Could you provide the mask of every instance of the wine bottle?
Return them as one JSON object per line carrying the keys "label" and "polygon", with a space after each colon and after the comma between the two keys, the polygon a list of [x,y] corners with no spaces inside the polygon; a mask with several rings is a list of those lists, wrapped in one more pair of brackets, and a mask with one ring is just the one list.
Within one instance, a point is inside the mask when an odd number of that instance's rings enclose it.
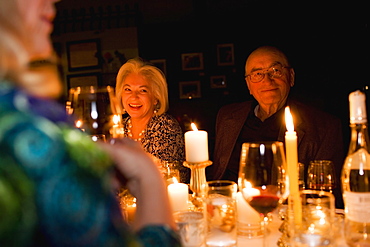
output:
{"label": "wine bottle", "polygon": [[370,148],[365,100],[365,94],[358,90],[349,94],[351,136],[348,153],[342,171],[342,184],[345,209],[345,227],[344,231],[346,241],[349,246],[370,246],[370,153]]}

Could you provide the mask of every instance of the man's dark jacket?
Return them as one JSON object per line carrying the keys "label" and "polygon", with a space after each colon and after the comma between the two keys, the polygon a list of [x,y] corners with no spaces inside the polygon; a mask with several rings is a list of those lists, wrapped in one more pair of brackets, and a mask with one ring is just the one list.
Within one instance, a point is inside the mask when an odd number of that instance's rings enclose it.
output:
{"label": "man's dark jacket", "polygon": [[[292,99],[288,99],[287,104],[290,108],[293,117],[295,130],[298,138],[298,160],[305,165],[305,174],[310,161],[315,160],[329,160],[333,161],[336,171],[337,187],[334,191],[336,198],[336,207],[343,208],[340,176],[344,158],[342,125],[340,119],[313,107],[302,103]],[[218,113],[216,122],[215,143],[213,165],[207,168],[207,180],[212,180],[221,179],[229,162],[232,152],[242,128],[253,106],[253,101],[232,104],[222,107]],[[286,125],[284,120],[281,124],[279,135],[277,141],[285,142]]]}

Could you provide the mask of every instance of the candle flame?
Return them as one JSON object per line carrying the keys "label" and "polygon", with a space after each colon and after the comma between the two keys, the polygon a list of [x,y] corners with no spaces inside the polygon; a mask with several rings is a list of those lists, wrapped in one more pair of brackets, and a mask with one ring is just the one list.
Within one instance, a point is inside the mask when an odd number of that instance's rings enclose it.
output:
{"label": "candle flame", "polygon": [[265,154],[265,146],[266,145],[262,144],[260,146],[260,152],[261,156],[264,156]]}
{"label": "candle flame", "polygon": [[120,120],[120,116],[118,115],[113,115],[113,116],[112,120],[115,125],[117,125],[118,124]]}
{"label": "candle flame", "polygon": [[244,181],[245,185],[245,188],[248,189],[252,188],[253,187],[251,183],[248,181]]}
{"label": "candle flame", "polygon": [[75,124],[76,127],[78,128],[82,127],[83,123],[81,120],[77,120]]}
{"label": "candle flame", "polygon": [[260,191],[258,189],[254,188],[253,187],[252,183],[251,183],[248,181],[244,181],[245,188],[243,188],[242,193],[245,199],[246,198],[247,198],[260,195]]}
{"label": "candle flame", "polygon": [[197,127],[196,127],[195,123],[191,123],[191,128],[192,126],[193,131],[198,131]]}
{"label": "candle flame", "polygon": [[293,118],[291,114],[289,106],[288,105],[285,109],[285,117],[286,127],[288,131],[289,132],[293,132],[294,130]]}
{"label": "candle flame", "polygon": [[96,119],[95,120],[98,118],[97,105],[95,101],[94,101],[92,102],[91,103],[91,115],[92,119]]}
{"label": "candle flame", "polygon": [[172,179],[174,184],[178,183],[178,181],[176,177],[173,177]]}

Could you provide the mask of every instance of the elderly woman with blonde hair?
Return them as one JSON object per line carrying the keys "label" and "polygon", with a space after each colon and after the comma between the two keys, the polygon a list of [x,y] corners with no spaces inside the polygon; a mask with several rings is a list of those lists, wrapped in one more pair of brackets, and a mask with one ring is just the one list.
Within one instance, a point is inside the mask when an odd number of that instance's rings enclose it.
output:
{"label": "elderly woman with blonde hair", "polygon": [[180,172],[181,180],[188,180],[188,168],[181,166],[184,159],[184,139],[181,127],[175,118],[166,113],[169,107],[167,86],[166,79],[162,71],[156,67],[144,61],[140,58],[135,58],[127,61],[119,70],[116,80],[116,90],[117,98],[122,105],[123,109],[127,112],[128,116],[124,118],[124,135],[131,138],[140,143],[146,152],[152,155],[161,162],[165,161],[170,162],[178,161],[180,164]]}

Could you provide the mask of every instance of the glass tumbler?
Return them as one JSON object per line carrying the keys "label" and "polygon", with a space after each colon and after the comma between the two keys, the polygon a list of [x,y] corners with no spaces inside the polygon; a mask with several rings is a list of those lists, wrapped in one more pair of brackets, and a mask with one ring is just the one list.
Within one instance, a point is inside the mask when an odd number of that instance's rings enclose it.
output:
{"label": "glass tumbler", "polygon": [[187,247],[203,247],[205,242],[206,230],[206,221],[203,212],[187,211],[179,211],[174,213],[174,219],[176,224],[178,228],[178,233],[181,240],[182,246]]}
{"label": "glass tumbler", "polygon": [[307,189],[320,190],[326,191],[331,193],[336,186],[334,167],[333,162],[329,160],[315,160],[310,162],[310,164],[308,168],[307,179]]}
{"label": "glass tumbler", "polygon": [[[324,246],[335,246],[334,229],[333,224],[335,221],[335,213],[334,196],[329,192],[314,190],[304,190],[300,192],[302,211],[302,215],[292,215],[294,222],[292,229],[292,240],[293,246],[321,247]],[[298,220],[295,218],[298,217]]]}
{"label": "glass tumbler", "polygon": [[207,208],[207,216],[208,232],[206,236],[206,243],[208,247],[218,247],[222,246],[227,247],[236,246],[237,241],[236,220],[236,205],[237,185],[234,181],[220,180],[214,181],[208,181],[208,188],[206,200]]}

